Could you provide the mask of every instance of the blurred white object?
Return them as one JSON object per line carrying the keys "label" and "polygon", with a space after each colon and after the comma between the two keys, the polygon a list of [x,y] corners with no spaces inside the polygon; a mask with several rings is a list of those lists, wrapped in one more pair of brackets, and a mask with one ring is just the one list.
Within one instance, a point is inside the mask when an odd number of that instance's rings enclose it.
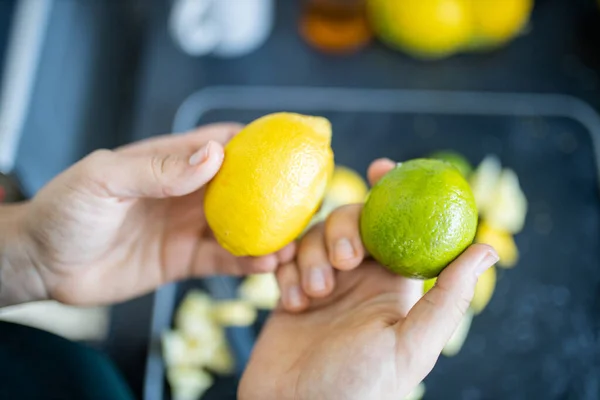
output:
{"label": "blurred white object", "polygon": [[96,307],[92,308],[69,306],[53,301],[43,301],[30,303],[4,308],[0,312],[0,320],[17,323],[41,329],[72,340],[104,340],[108,332],[110,315],[108,307]]}
{"label": "blurred white object", "polygon": [[263,274],[256,274],[248,276],[242,283],[239,288],[239,297],[249,302],[259,309],[271,309],[275,308],[280,297],[280,293],[277,281],[275,275],[272,273],[265,273]]}
{"label": "blurred white object", "polygon": [[468,335],[474,315],[472,309],[468,309],[460,324],[456,329],[450,339],[442,350],[442,354],[448,357],[452,357],[459,353]]}
{"label": "blurred white object", "polygon": [[252,52],[264,43],[271,31],[273,26],[274,0],[175,0],[169,18],[169,27],[172,37],[182,50],[193,56],[212,54],[222,57],[236,57]]}
{"label": "blurred white object", "polygon": [[248,326],[253,324],[257,317],[257,311],[251,303],[241,300],[228,300],[215,303],[212,316],[215,321],[222,326],[226,327],[233,326]]}
{"label": "blurred white object", "polygon": [[406,396],[404,400],[420,400],[423,398],[425,391],[425,386],[423,382],[421,382],[407,397]]}
{"label": "blurred white object", "polygon": [[482,211],[488,224],[493,228],[506,231],[515,234],[521,231],[524,225],[528,206],[527,200],[520,186],[518,178],[516,174],[513,170],[507,168],[503,170],[493,191],[491,198]]}
{"label": "blurred white object", "polygon": [[28,111],[40,57],[52,6],[53,0],[20,0],[17,5],[9,37],[9,43],[6,54],[4,70],[2,78],[2,90],[0,94],[0,172],[9,173],[12,169],[14,164],[20,138]]}
{"label": "blurred white object", "polygon": [[472,175],[470,184],[475,198],[477,209],[481,212],[484,210],[493,197],[493,193],[501,174],[502,168],[499,159],[493,155],[487,155],[476,169]]}
{"label": "blurred white object", "polygon": [[174,400],[199,400],[205,392],[213,385],[213,379],[210,374],[203,370],[198,368],[194,368],[183,366],[178,366],[176,367],[169,367],[167,373],[167,378],[172,390],[172,395]]}

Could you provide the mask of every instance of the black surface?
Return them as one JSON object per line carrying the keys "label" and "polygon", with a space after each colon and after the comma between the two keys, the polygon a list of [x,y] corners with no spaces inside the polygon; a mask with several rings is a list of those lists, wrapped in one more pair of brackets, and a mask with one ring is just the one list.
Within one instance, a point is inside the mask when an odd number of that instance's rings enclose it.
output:
{"label": "black surface", "polygon": [[[594,0],[537,0],[530,32],[499,51],[481,55],[464,55],[433,63],[418,62],[375,43],[360,53],[342,57],[321,54],[306,46],[297,33],[298,1],[278,1],[276,25],[273,33],[265,45],[252,54],[232,60],[222,60],[209,57],[189,57],[176,48],[168,34],[166,26],[171,0],[152,0],[147,2],[152,15],[137,81],[138,87],[131,140],[137,140],[171,131],[175,112],[187,96],[204,87],[223,84],[316,86],[461,90],[474,90],[552,93],[568,93],[584,99],[597,109],[600,104],[598,70],[600,63],[600,15]],[[150,295],[116,306],[109,351],[120,360],[119,364],[126,373],[136,392],[140,394],[144,364],[142,356],[146,350],[152,303]]]}
{"label": "black surface", "polygon": [[[325,116],[330,119],[334,128],[332,145],[337,163],[349,166],[364,173],[370,162],[377,157],[387,157],[400,161],[425,155],[439,149],[455,149],[476,164],[487,154],[496,154],[505,166],[516,172],[529,202],[529,210],[525,228],[515,239],[522,255],[519,264],[512,270],[500,270],[497,290],[486,311],[474,320],[470,334],[461,352],[455,358],[442,358],[426,381],[427,389],[426,399],[597,399],[600,395],[600,349],[596,343],[600,319],[600,273],[598,262],[600,255],[600,209],[599,184],[592,134],[598,139],[600,126],[592,124],[585,126],[578,120],[566,117],[551,117],[545,107],[579,115],[581,105],[559,104],[546,97],[524,102],[525,98],[498,98],[488,95],[449,96],[415,93],[415,103],[405,108],[440,109],[440,113],[410,112],[361,112],[356,110],[363,101],[353,102],[349,92],[337,107],[353,108],[352,112],[325,111],[308,105],[323,101],[314,98],[303,101],[283,90],[280,98],[274,97],[249,105],[253,109],[212,107],[210,97],[217,103],[246,97],[241,91],[226,90],[209,92],[197,105],[208,109],[198,125],[225,120],[248,122],[264,114],[284,109]],[[368,102],[374,109],[396,101],[399,110],[406,96],[354,91],[355,96],[372,94]],[[220,381],[212,390],[209,398],[235,398],[232,381]],[[241,365],[250,350],[247,340],[234,335],[232,344]],[[177,303],[190,288],[197,287],[199,281],[190,281],[177,286],[175,298]],[[500,115],[512,109],[527,116]],[[299,110],[290,107],[292,103],[307,104]],[[281,105],[277,108],[261,108],[264,103]],[[599,122],[596,115],[582,122]],[[194,114],[191,107],[187,113],[190,121]],[[225,287],[225,293],[236,293],[233,289]],[[485,110],[499,114],[486,116]],[[248,334],[257,335],[255,327]],[[223,294],[212,290],[217,297]]]}
{"label": "black surface", "polygon": [[[15,12],[16,0],[4,0],[0,2],[0,77],[4,70],[7,48],[9,40],[9,35],[11,27],[11,23]],[[0,90],[2,90],[2,81],[0,78]]]}

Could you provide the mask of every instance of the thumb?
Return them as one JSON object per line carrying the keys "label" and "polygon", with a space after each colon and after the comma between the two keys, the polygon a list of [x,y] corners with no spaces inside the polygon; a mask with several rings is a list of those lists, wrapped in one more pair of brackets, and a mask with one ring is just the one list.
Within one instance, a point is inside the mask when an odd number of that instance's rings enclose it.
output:
{"label": "thumb", "polygon": [[492,247],[484,244],[476,244],[471,246],[453,262],[445,268],[439,276],[434,287],[430,290],[416,303],[408,314],[404,321],[399,322],[396,327],[398,341],[403,343],[399,347],[412,353],[408,360],[423,360],[424,365],[412,365],[411,368],[423,368],[423,377],[430,371],[442,350],[462,320],[471,302],[479,275],[489,268],[498,260],[498,256]]}
{"label": "thumb", "polygon": [[92,177],[93,183],[97,184],[110,196],[125,198],[136,198],[140,197],[161,198],[181,196],[194,192],[211,180],[218,171],[222,164],[224,156],[224,150],[221,144],[210,140],[203,146],[191,155],[170,154],[135,155],[105,150],[100,150],[91,154],[84,162],[86,166],[84,174]]}

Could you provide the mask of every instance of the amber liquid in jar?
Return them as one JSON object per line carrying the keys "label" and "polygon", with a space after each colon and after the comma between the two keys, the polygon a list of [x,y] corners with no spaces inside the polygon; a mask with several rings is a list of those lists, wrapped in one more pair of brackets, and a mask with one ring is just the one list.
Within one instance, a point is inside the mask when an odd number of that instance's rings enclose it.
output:
{"label": "amber liquid in jar", "polygon": [[370,41],[372,33],[368,23],[365,0],[304,0],[304,7],[301,19],[300,28],[301,34],[309,44],[325,52],[334,53],[347,53],[358,50]]}

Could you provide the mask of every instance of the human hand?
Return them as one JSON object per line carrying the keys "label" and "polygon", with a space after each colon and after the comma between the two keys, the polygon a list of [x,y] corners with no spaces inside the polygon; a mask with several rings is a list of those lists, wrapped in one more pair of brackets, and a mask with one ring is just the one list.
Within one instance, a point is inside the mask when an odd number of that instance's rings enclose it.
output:
{"label": "human hand", "polygon": [[[316,400],[321,399],[402,399],[414,389],[432,369],[443,348],[461,321],[471,301],[478,276],[497,261],[498,257],[490,246],[479,244],[470,247],[441,273],[434,288],[422,297],[423,282],[394,275],[372,260],[364,260],[366,252],[360,240],[359,227],[360,205],[349,205],[334,211],[324,224],[315,226],[300,241],[296,262],[287,263],[276,271],[282,294],[281,306],[275,310],[262,331],[242,380],[239,391],[240,399]],[[377,160],[369,170],[369,180],[373,183],[395,166],[390,160]]]}
{"label": "human hand", "polygon": [[70,304],[87,305],[120,301],[146,292],[164,283],[189,277],[217,274],[242,274],[273,271],[280,262],[289,261],[294,255],[294,245],[288,246],[278,253],[258,258],[236,258],[221,248],[213,238],[203,215],[203,186],[219,171],[224,155],[223,145],[241,128],[236,124],[215,124],[181,135],[170,135],[128,145],[113,151],[101,150],[92,153],[57,177],[41,190],[25,208],[20,229],[23,233],[21,242],[29,264],[34,268],[35,276],[30,279],[39,281],[30,300],[49,298]]}

